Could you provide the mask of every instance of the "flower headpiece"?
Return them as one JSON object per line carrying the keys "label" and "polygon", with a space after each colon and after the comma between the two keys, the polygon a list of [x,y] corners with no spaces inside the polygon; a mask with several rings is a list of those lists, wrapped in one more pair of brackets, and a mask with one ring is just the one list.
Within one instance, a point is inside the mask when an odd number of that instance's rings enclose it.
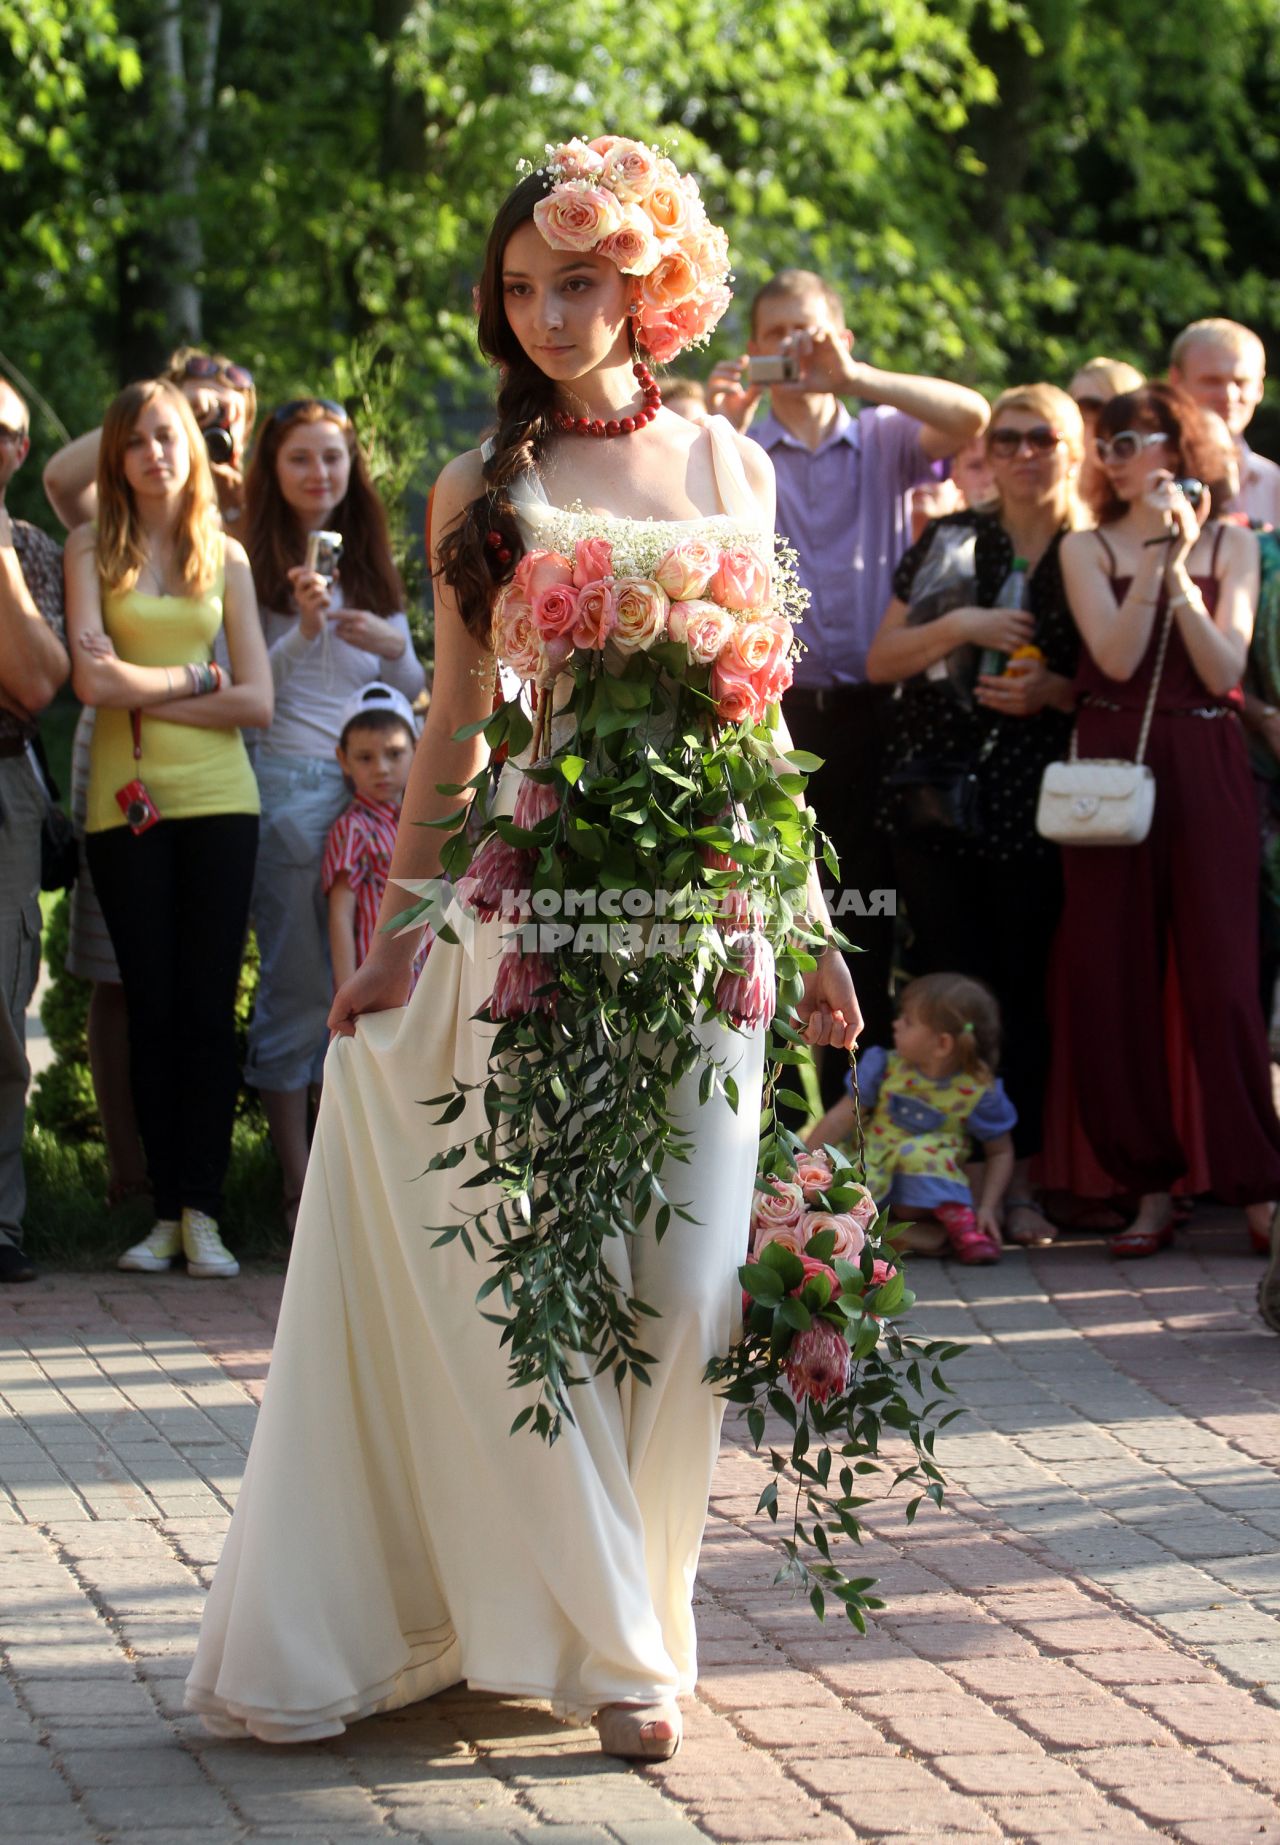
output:
{"label": "flower headpiece", "polygon": [[632,139],[604,135],[588,143],[577,138],[549,149],[543,172],[552,180],[552,189],[534,208],[533,219],[546,242],[554,249],[597,254],[614,262],[622,273],[641,281],[636,324],[638,345],[656,362],[665,363],[690,346],[704,343],[730,302],[728,242],[725,232],[709,220],[695,180],[658,151]]}

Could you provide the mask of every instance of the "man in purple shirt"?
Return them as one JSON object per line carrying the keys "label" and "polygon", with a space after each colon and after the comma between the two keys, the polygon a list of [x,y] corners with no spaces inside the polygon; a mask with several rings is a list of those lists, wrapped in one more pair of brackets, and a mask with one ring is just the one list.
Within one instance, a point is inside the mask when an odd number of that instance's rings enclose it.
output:
{"label": "man in purple shirt", "polygon": [[[832,906],[842,931],[862,950],[852,965],[869,1043],[891,1042],[890,980],[894,932],[893,881],[888,839],[874,829],[873,810],[883,771],[884,733],[891,689],[865,683],[866,652],[892,594],[892,571],[910,543],[910,491],[932,474],[934,463],[954,455],[984,429],[989,411],[979,394],[951,382],[879,370],[852,358],[854,341],[835,290],[815,273],[789,268],[772,277],[753,301],[748,354],[713,369],[708,407],[745,430],[765,389],[750,382],[749,360],[787,354],[796,364],[795,382],[772,384],[770,413],[750,432],[771,454],[777,477],[777,531],[793,545],[811,602],[800,631],[805,649],[783,712],[796,745],[823,758],[824,766],[810,781],[809,797],[839,856],[842,878]],[[841,1079],[834,1058],[824,1076],[824,1094]],[[847,396],[862,401],[856,416],[840,401]]]}

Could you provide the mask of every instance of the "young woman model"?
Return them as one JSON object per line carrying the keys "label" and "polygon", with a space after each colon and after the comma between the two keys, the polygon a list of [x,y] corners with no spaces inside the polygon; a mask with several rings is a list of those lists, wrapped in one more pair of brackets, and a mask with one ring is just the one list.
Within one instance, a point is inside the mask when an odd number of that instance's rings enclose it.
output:
{"label": "young woman model", "polygon": [[[286,1217],[292,1229],[308,1161],[309,1092],[319,1084],[327,1042],[326,1019],[333,991],[321,870],[328,833],[349,798],[335,754],[344,706],[353,693],[372,680],[385,680],[412,702],[424,687],[424,672],[413,650],[382,508],[347,414],[340,404],[303,398],[274,410],[260,433],[248,482],[247,546],[256,584],[275,687],[275,720],[254,756],[262,801],[262,830],[252,912],[260,957],[260,978],[244,1079],[261,1093],[283,1174]],[[339,532],[344,542],[336,579],[304,568],[308,534],[325,528]]]}
{"label": "young woman model", "polygon": [[[98,471],[98,524],[73,531],[66,547],[67,605],[75,690],[97,709],[87,795],[86,852],[122,977],[128,1014],[132,1087],[157,1220],[149,1235],[120,1258],[121,1268],[165,1270],[180,1253],[197,1276],[234,1275],[238,1266],[219,1238],[217,1225],[237,1088],[234,1007],[257,840],[259,800],[240,729],[270,722],[272,688],[247,561],[239,544],[223,535],[200,431],[182,392],[165,381],[131,385],[112,403],[104,423]],[[219,633],[225,633],[230,672],[211,663]]]}
{"label": "young woman model", "polygon": [[[146,1166],[133,1107],[128,1062],[128,1020],[118,966],[88,868],[84,863],[71,893],[67,970],[92,984],[87,1020],[88,1054],[107,1153],[109,1206],[146,1192]],[[243,507],[243,467],[256,416],[256,397],[252,375],[225,355],[182,346],[173,353],[161,376],[181,388],[202,431],[217,425],[231,447],[228,459],[209,463],[224,524],[233,531]],[[102,429],[94,429],[57,452],[46,465],[43,479],[50,503],[69,530],[96,517],[98,504],[96,478]],[[76,726],[72,756],[71,817],[83,837],[95,711],[86,706]]]}
{"label": "young woman model", "polygon": [[1149,1256],[1173,1239],[1172,1186],[1189,1164],[1171,1112],[1162,1000],[1168,957],[1173,955],[1200,1089],[1204,1149],[1212,1192],[1223,1203],[1242,1205],[1261,1242],[1280,1191],[1280,1138],[1257,988],[1258,833],[1256,808],[1238,711],[1258,589],[1258,545],[1248,530],[1208,519],[1208,497],[1196,508],[1175,482],[1209,474],[1200,411],[1177,387],[1155,384],[1114,398],[1098,415],[1098,455],[1103,474],[1098,531],[1071,535],[1062,546],[1063,581],[1085,647],[1077,680],[1079,756],[1133,759],[1152,677],[1160,673],[1146,758],[1156,780],[1155,817],[1147,840],[1129,848],[1064,847],[1065,903],[1061,941],[1069,1005],[1073,1088],[1082,1123],[1100,1163],[1122,1189],[1140,1195],[1138,1215],[1110,1244],[1117,1256]]}
{"label": "young woman model", "polygon": [[[756,1168],[763,1034],[687,1019],[738,1082],[737,1113],[719,1092],[700,1105],[698,1073],[675,1089],[667,1121],[693,1148],[670,1180],[687,1213],[657,1242],[648,1214],[621,1242],[619,1283],[660,1311],[643,1335],[656,1360],[648,1385],[599,1371],[573,1390],[574,1420],[551,1446],[511,1429],[513,1405],[499,1333],[475,1308],[479,1271],[456,1241],[439,1248],[425,1226],[453,1213],[471,1158],[422,1180],[429,1159],[454,1151],[459,1132],[418,1104],[455,1080],[484,1081],[493,1029],[475,1016],[494,993],[503,924],[478,924],[468,948],[438,941],[405,1011],[417,934],[383,935],[333,1003],[336,1030],[268,1388],[239,1505],[210,1597],[187,1698],[217,1732],[288,1741],[333,1734],[361,1715],[406,1703],[456,1682],[551,1702],[561,1714],[593,1715],[609,1753],[665,1758],[679,1742],[678,1698],[697,1676],[691,1595],[723,1405],[701,1380],[706,1358],[732,1339]],[[595,248],[548,242],[533,212],[556,189],[545,171],[523,180],[497,213],[479,291],[480,347],[502,371],[494,441],[445,468],[434,502],[438,675],[404,805],[392,876],[427,879],[439,871],[443,832],[426,824],[457,813],[446,787],[483,775],[487,750],[474,730],[491,709],[495,668],[488,621],[497,583],[551,532],[609,545],[619,575],[654,544],[774,542],[769,459],[717,418],[703,428],[659,408],[632,366],[640,282]],[[842,956],[826,951],[809,977],[801,1012],[810,1042],[852,1046],[860,1020]],[[634,143],[600,143],[589,154],[650,161]],[[405,896],[389,886],[382,919],[401,913]],[[527,786],[516,761],[504,785]],[[314,1508],[300,1534],[297,1506]]]}

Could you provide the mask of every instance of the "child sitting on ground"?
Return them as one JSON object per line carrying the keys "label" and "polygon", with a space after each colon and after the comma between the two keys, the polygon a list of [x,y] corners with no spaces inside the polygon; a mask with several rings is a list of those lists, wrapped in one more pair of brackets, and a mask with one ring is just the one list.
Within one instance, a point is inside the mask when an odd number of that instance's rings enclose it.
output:
{"label": "child sitting on ground", "polygon": [[[337,758],[354,798],[330,829],[322,869],[322,887],[328,899],[329,935],[335,991],[356,971],[370,948],[386,883],[416,738],[413,710],[402,692],[375,680],[352,695],[344,709]],[[424,960],[427,940],[415,964],[415,981]]]}
{"label": "child sitting on ground", "polygon": [[[859,1099],[868,1116],[865,1129],[866,1182],[880,1209],[918,1226],[893,1237],[898,1247],[936,1255],[947,1245],[961,1264],[995,1263],[1001,1256],[999,1208],[1014,1169],[1011,1131],[1018,1117],[995,1073],[999,1047],[999,1016],[995,999],[982,983],[958,974],[937,973],[912,981],[903,991],[894,1028],[894,1051],[872,1046],[857,1058]],[[806,1139],[811,1148],[834,1144],[855,1161],[856,1120],[851,1077],[848,1095],[832,1107]],[[976,1207],[965,1170],[971,1139],[981,1142],[985,1161],[980,1199]]]}

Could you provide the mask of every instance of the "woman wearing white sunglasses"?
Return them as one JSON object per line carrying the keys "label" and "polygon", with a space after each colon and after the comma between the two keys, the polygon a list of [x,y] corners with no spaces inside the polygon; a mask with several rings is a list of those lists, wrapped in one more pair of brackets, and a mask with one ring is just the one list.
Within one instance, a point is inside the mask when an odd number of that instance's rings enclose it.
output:
{"label": "woman wearing white sunglasses", "polygon": [[1141,1201],[1135,1221],[1109,1245],[1116,1256],[1152,1255],[1172,1239],[1171,1186],[1187,1169],[1188,1154],[1171,1109],[1162,999],[1169,956],[1175,963],[1197,1072],[1205,1157],[1214,1196],[1245,1208],[1256,1244],[1264,1248],[1274,1200],[1280,1195],[1280,1128],[1272,1101],[1268,1055],[1257,1001],[1256,942],[1258,855],[1256,813],[1238,712],[1258,587],[1258,549],[1251,532],[1209,519],[1209,491],[1200,484],[1211,456],[1197,405],[1175,387],[1155,383],[1111,400],[1097,420],[1099,530],[1069,535],[1062,546],[1063,581],[1085,648],[1077,680],[1079,756],[1132,760],[1167,629],[1146,758],[1157,783],[1154,819],[1148,839],[1133,847],[1064,847],[1066,898],[1062,940],[1071,1007],[1072,1086],[1085,1131],[1104,1170]]}

